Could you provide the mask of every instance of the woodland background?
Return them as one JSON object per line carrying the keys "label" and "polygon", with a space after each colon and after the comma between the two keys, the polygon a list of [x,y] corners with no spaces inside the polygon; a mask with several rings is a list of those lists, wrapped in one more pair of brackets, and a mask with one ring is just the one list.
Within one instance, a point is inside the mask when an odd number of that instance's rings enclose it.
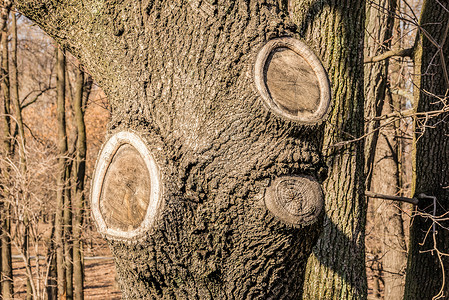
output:
{"label": "woodland background", "polygon": [[[1,299],[56,299],[56,287],[64,289],[66,299],[101,299],[119,297],[114,281],[114,268],[106,245],[98,235],[91,219],[88,200],[89,185],[96,157],[104,138],[111,112],[105,95],[75,58],[61,49],[35,25],[12,9],[1,39],[1,94],[0,129],[1,149],[0,170],[1,248]],[[444,122],[448,110],[447,95],[433,94],[417,83],[417,67],[420,63],[418,50],[420,35],[435,44],[435,59],[430,61],[428,69],[432,73],[432,65],[437,61],[445,67],[444,54],[439,61],[448,32],[449,24],[437,24],[440,29],[438,39],[423,28],[421,13],[423,5],[421,0],[367,1],[367,12],[365,38],[365,135],[353,138],[352,143],[365,142],[366,199],[367,203],[366,252],[366,266],[370,299],[402,299],[406,288],[407,262],[410,251],[410,227],[415,217],[432,220],[425,233],[425,239],[431,240],[429,252],[441,262],[441,267],[435,271],[449,277],[444,260],[449,254],[449,249],[442,249],[436,241],[439,231],[448,230],[443,224],[448,220],[448,212],[437,213],[438,199],[433,199],[433,215],[417,211],[411,203],[420,199],[412,198],[416,142],[425,132],[436,128],[438,122]],[[417,113],[417,94],[420,90],[439,104],[438,108],[424,113]],[[434,299],[446,299],[444,279],[434,291]],[[110,279],[106,282],[97,281],[105,277]],[[94,288],[92,281],[99,282]]]}

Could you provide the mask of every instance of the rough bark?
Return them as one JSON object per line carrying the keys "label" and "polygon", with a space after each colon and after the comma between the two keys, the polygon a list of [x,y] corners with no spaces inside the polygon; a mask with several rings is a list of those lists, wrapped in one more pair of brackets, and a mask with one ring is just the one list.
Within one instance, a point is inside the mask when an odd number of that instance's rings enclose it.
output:
{"label": "rough bark", "polygon": [[[125,298],[194,299],[292,299],[301,297],[306,262],[317,237],[319,225],[293,227],[282,222],[268,211],[262,199],[266,188],[278,177],[304,174],[320,179],[324,172],[319,150],[320,142],[319,128],[302,126],[270,112],[254,88],[252,70],[258,51],[270,39],[281,36],[297,36],[277,1],[162,1],[129,1],[86,1],[82,3],[70,1],[16,1],[17,7],[79,58],[107,94],[113,109],[109,133],[132,129],[144,138],[159,167],[163,188],[163,209],[151,231],[138,242],[109,241],[116,261],[120,284]],[[355,186],[363,185],[363,154],[360,144],[351,144],[340,149],[344,154],[334,159],[334,167],[343,166],[342,171],[347,177],[345,188],[337,184],[339,192],[348,194],[337,199],[346,202],[353,214],[338,219],[342,231],[334,241],[337,249],[349,247],[339,258],[354,264],[359,281],[349,275],[358,293],[366,289],[363,277],[363,221],[363,197],[357,195]],[[332,117],[352,112],[359,117],[344,122],[338,118],[337,127],[358,136],[363,131],[360,120],[363,112],[361,83],[352,78],[361,76],[362,64],[361,46],[363,29],[353,31],[363,18],[363,3],[354,1],[346,4],[356,8],[346,25],[351,38],[340,43],[351,41],[332,78],[338,81],[337,105]],[[326,144],[335,142],[335,135],[341,141],[342,133],[327,129],[332,137]],[[330,46],[338,57],[344,53],[335,43]],[[332,30],[341,29],[336,12],[331,19],[339,23]],[[345,62],[349,62],[350,72],[345,71]],[[324,28],[326,22],[324,14],[320,19]],[[315,33],[319,32],[319,24],[314,25]],[[313,36],[308,36],[307,42],[312,43]],[[338,232],[336,225],[326,222]],[[338,71],[344,79],[340,81]]]}
{"label": "rough bark", "polygon": [[[445,113],[428,120],[415,120],[415,147],[413,190],[415,195],[423,194],[436,197],[436,206],[432,199],[424,199],[420,201],[413,218],[410,234],[410,250],[406,274],[405,299],[436,299],[446,299],[449,294],[449,277],[447,273],[449,266],[449,257],[438,255],[437,250],[446,253],[449,248],[449,238],[448,221],[442,221],[435,225],[434,231],[432,219],[424,216],[423,213],[439,216],[449,211],[449,175],[447,166],[449,162],[449,141],[447,137],[449,133],[449,126]],[[440,110],[444,105],[438,98],[442,99],[448,95],[449,87],[446,75],[448,71],[447,66],[449,59],[449,41],[447,37],[449,22],[448,3],[440,1],[424,1],[420,22],[422,27],[417,40],[414,59],[415,63],[415,103],[417,112]],[[441,46],[440,50],[430,41],[429,36]]]}
{"label": "rough bark", "polygon": [[293,1],[290,8],[294,21],[298,25],[300,34],[309,41],[319,54],[328,70],[332,86],[333,109],[326,125],[323,147],[329,169],[329,176],[324,185],[326,197],[326,214],[324,222],[324,231],[319,240],[308,263],[304,299],[365,299],[367,294],[367,286],[365,272],[364,239],[365,213],[363,166],[364,168],[363,143],[349,141],[363,134],[363,109],[364,105],[363,88],[363,50],[365,1]]}

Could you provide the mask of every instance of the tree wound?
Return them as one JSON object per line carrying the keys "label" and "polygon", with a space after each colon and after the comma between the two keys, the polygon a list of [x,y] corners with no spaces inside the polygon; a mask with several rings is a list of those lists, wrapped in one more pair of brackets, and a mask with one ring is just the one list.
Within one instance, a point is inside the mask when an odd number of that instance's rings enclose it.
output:
{"label": "tree wound", "polygon": [[132,146],[128,144],[123,144],[116,152],[105,175],[100,200],[100,210],[105,221],[108,227],[123,231],[131,231],[136,229],[143,222],[149,202],[151,190],[151,181],[149,173],[142,158],[136,149]]}
{"label": "tree wound", "polygon": [[279,219],[285,223],[297,227],[306,226],[315,223],[322,211],[324,203],[324,198],[321,186],[315,179],[307,176],[294,176],[290,177],[283,177],[276,179],[273,183],[267,190],[265,197],[265,202],[267,209]]}
{"label": "tree wound", "polygon": [[321,121],[326,117],[330,104],[330,86],[327,74],[319,60],[307,46],[298,40],[290,38],[281,38],[270,41],[266,44],[259,53],[256,60],[255,69],[255,80],[256,86],[269,109],[273,111],[277,114],[287,118],[305,124],[315,124]]}
{"label": "tree wound", "polygon": [[153,224],[160,208],[159,185],[159,173],[154,160],[143,140],[133,133],[129,132],[120,132],[109,139],[104,145],[97,163],[92,186],[92,213],[101,233],[113,239],[135,239],[146,233]]}

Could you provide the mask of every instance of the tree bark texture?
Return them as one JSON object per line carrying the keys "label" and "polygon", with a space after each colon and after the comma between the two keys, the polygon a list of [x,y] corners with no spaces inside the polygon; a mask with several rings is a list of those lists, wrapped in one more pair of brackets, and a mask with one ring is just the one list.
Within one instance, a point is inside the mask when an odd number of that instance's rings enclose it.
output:
{"label": "tree bark texture", "polygon": [[[228,1],[88,1],[78,2],[28,1],[15,1],[18,8],[79,58],[107,94],[113,110],[109,134],[131,129],[144,138],[158,165],[162,180],[163,209],[151,232],[138,242],[109,241],[116,261],[120,284],[126,299],[296,299],[301,297],[306,261],[318,236],[320,224],[295,227],[285,224],[268,211],[263,202],[265,190],[275,179],[283,176],[304,175],[319,178],[325,173],[319,149],[322,135],[319,127],[301,125],[270,112],[254,87],[253,68],[257,53],[268,40],[283,36],[299,37],[278,1]],[[347,3],[359,9],[360,15],[347,23],[352,51],[342,57],[339,71],[333,74],[334,81],[342,71],[345,78],[336,86],[341,88],[333,117],[338,128],[345,128],[357,136],[364,128],[355,129],[355,119],[344,123],[335,116],[341,113],[354,114],[362,118],[363,106],[355,105],[360,99],[362,85],[350,79],[362,70],[361,42],[363,30],[354,30],[351,26],[362,19],[363,13],[360,2]],[[348,219],[362,217],[363,208],[354,186],[362,181],[363,154],[360,145],[343,146],[345,154],[334,159],[335,167],[342,166],[343,175],[348,177],[341,192],[354,212]],[[338,236],[339,246],[350,247],[340,258],[357,260],[359,285],[366,286],[363,279],[363,222],[356,220]],[[341,140],[341,132],[328,129],[332,141]],[[336,172],[328,187],[337,183]],[[336,223],[327,222],[338,232]],[[348,62],[349,73],[342,67]],[[356,148],[357,155],[348,154]],[[352,104],[345,99],[357,99]],[[333,20],[340,24],[335,13]],[[315,32],[320,30],[317,22]],[[334,55],[341,55],[340,49]]]}
{"label": "tree bark texture", "polygon": [[363,86],[363,50],[365,1],[297,1],[291,3],[290,12],[300,32],[318,53],[328,70],[332,86],[333,109],[325,128],[325,136],[323,146],[329,169],[329,176],[324,185],[326,197],[326,213],[324,223],[324,231],[319,240],[308,263],[303,299],[364,299],[367,295],[367,285],[365,273],[364,231],[365,223],[364,176],[363,172],[364,164],[363,146],[361,142],[350,142],[350,140],[363,135],[363,109],[364,105]]}
{"label": "tree bark texture", "polygon": [[[449,127],[446,114],[442,114],[437,117],[427,120],[415,120],[415,150],[413,188],[415,195],[423,194],[436,197],[436,206],[432,198],[420,200],[413,219],[410,234],[410,252],[408,261],[405,291],[405,299],[446,299],[449,295],[449,257],[438,255],[438,251],[448,254],[449,244],[449,238],[448,221],[441,221],[433,227],[432,219],[422,214],[427,213],[431,215],[441,216],[449,211],[449,174],[447,166],[449,162]],[[416,80],[415,107],[418,112],[432,111],[441,109],[445,104],[438,100],[448,96],[449,84],[446,78],[449,55],[449,41],[447,37],[449,24],[448,2],[434,1],[425,1],[422,9],[421,22],[422,29],[419,34],[414,55]],[[440,50],[432,43],[429,36],[441,46]]]}

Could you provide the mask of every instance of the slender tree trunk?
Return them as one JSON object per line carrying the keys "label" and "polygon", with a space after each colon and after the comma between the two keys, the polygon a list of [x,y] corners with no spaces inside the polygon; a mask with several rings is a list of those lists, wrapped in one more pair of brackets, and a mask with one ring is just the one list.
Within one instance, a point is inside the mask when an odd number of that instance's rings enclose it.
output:
{"label": "slender tree trunk", "polygon": [[[383,239],[382,260],[385,290],[384,295],[385,299],[399,300],[403,299],[405,282],[405,271],[407,260],[407,249],[404,228],[404,221],[402,215],[405,205],[400,202],[384,201],[379,209],[381,219]],[[391,195],[403,196],[403,181],[402,154],[400,124],[400,119],[394,122],[387,124],[390,121],[381,121],[381,128],[382,140],[379,140],[378,149],[376,155],[374,175],[376,178],[372,183],[372,190],[382,194]],[[390,91],[386,97],[382,115],[401,111],[401,97],[392,95]],[[402,64],[402,60],[390,63],[390,81],[393,81],[393,75],[399,78],[401,76]],[[400,32],[396,31],[393,37],[393,50],[397,49],[401,47],[400,38],[401,40]],[[393,22],[389,23],[389,27],[399,28],[399,20],[397,19]]]}
{"label": "slender tree trunk", "polygon": [[[11,95],[14,111],[15,121],[17,122],[18,136],[17,140],[19,153],[20,168],[22,175],[26,178],[27,169],[26,162],[26,143],[22,113],[22,108],[20,103],[19,92],[18,65],[17,57],[18,53],[17,43],[18,39],[17,32],[17,18],[15,12],[12,15],[12,25],[11,29],[12,33],[11,44],[12,44],[11,77],[10,75],[11,83]],[[23,238],[21,251],[26,259],[26,269],[31,269],[31,266],[29,258],[29,225],[28,214],[25,209],[25,215],[23,218]],[[27,293],[26,299],[33,299],[33,292],[31,279],[28,275],[26,287]],[[25,204],[27,195],[23,194],[22,196]]]}
{"label": "slender tree trunk", "polygon": [[66,294],[66,271],[64,257],[64,202],[66,186],[66,167],[67,169],[66,159],[68,154],[66,129],[65,108],[65,54],[63,50],[58,47],[57,52],[57,110],[58,132],[59,160],[59,174],[57,182],[57,202],[55,222],[55,243],[56,251],[57,273],[58,298]]}
{"label": "slender tree trunk", "polygon": [[2,78],[1,83],[1,87],[4,101],[2,109],[3,131],[4,138],[3,139],[4,149],[8,151],[4,155],[10,155],[12,145],[11,140],[11,117],[10,119],[11,111],[11,98],[10,91],[9,68],[8,33],[6,26],[2,29],[1,44],[2,49],[1,76]]}
{"label": "slender tree trunk", "polygon": [[[3,274],[9,273],[10,265],[4,266],[4,260],[13,262],[9,259],[11,247],[9,239],[9,217],[7,214],[9,205],[7,203],[7,193],[3,185],[1,185],[0,206],[0,217],[1,215],[0,228],[0,296],[10,299],[13,292],[10,280],[6,277],[6,282]],[[4,67],[4,62],[6,61],[3,56],[5,52],[2,49],[2,62],[1,75],[3,79],[1,83],[1,87],[3,92],[3,102],[0,108],[0,118],[2,122],[2,129],[3,129],[1,142],[2,144],[2,155],[8,156],[10,151],[10,100],[7,93],[7,84],[5,84],[7,79],[7,71]],[[10,11],[13,1],[7,0],[2,2],[0,24],[0,28],[2,44],[2,48],[4,47],[3,36],[7,36],[5,30]],[[0,170],[6,178],[8,177],[7,170]],[[3,281],[7,286],[5,291]],[[7,240],[5,245],[4,240]]]}
{"label": "slender tree trunk", "polygon": [[[71,154],[69,158],[71,161],[67,163],[66,175],[66,185],[64,199],[64,210],[63,214],[64,224],[64,251],[65,257],[66,279],[66,299],[69,300],[73,299],[73,247],[72,224],[72,200],[71,189],[70,187],[73,182],[72,177],[73,160],[73,156]],[[71,150],[69,153],[73,153]]]}
{"label": "slender tree trunk", "polygon": [[48,300],[57,300],[57,269],[56,258],[55,235],[55,217],[52,215],[51,220],[52,229],[50,235],[49,246],[47,250],[47,256],[49,267],[48,271],[48,275],[46,283],[46,295]]}
{"label": "slender tree trunk", "polygon": [[84,187],[87,145],[86,142],[86,131],[84,119],[83,101],[84,81],[84,73],[80,64],[76,71],[75,95],[73,109],[74,107],[76,125],[78,133],[77,144],[77,152],[74,171],[75,169],[74,176],[76,180],[75,186],[74,201],[73,235],[74,239],[73,246],[74,280],[74,287],[75,291],[74,295],[76,300],[84,300],[84,270],[82,238],[82,232],[84,209]]}
{"label": "slender tree trunk", "polygon": [[367,295],[367,285],[365,273],[364,238],[365,217],[364,180],[363,169],[364,165],[363,146],[361,142],[351,142],[350,140],[363,134],[363,109],[364,105],[363,86],[363,52],[365,1],[324,1],[317,3],[295,0],[292,4],[291,11],[294,21],[299,27],[300,33],[318,52],[328,70],[332,87],[333,109],[325,129],[324,150],[330,174],[324,184],[326,199],[324,230],[309,260],[307,267],[303,299],[364,299]]}
{"label": "slender tree trunk", "polygon": [[[372,119],[381,115],[388,84],[388,68],[389,64],[388,60],[375,63],[365,64],[365,74],[364,78],[365,84],[365,120],[367,120],[365,131],[367,135],[365,141],[365,159],[366,187],[370,189],[373,172],[374,161],[379,132],[379,122]],[[366,27],[364,55],[367,58],[381,54],[387,50],[391,44],[392,30],[394,22],[393,16],[396,8],[396,0],[375,0],[366,5]]]}
{"label": "slender tree trunk", "polygon": [[[403,295],[405,263],[407,258],[401,207],[401,203],[375,199],[373,203],[377,217],[376,222],[379,222],[375,228],[379,230],[378,234],[381,240],[378,240],[380,248],[379,256],[382,262],[382,270],[384,286],[385,287],[384,294],[385,299],[402,299]],[[398,152],[398,142],[395,137],[397,132],[394,125],[389,120],[381,122],[382,129],[377,145],[371,190],[382,194],[391,195],[399,195],[400,191],[399,185]],[[392,98],[387,98],[384,104],[383,114],[388,114],[393,111]],[[383,123],[390,122],[389,126]]]}
{"label": "slender tree trunk", "polygon": [[11,204],[8,200],[3,206],[2,217],[2,251],[1,255],[2,261],[1,265],[2,267],[1,275],[2,285],[2,299],[13,299],[14,292],[13,285],[13,278],[12,257],[10,233],[11,233]]}
{"label": "slender tree trunk", "polygon": [[[13,299],[13,278],[11,242],[11,204],[8,199],[7,195],[3,195],[4,197],[3,209],[1,213],[2,231],[2,267],[1,274],[2,294],[4,299]],[[1,42],[2,50],[2,70],[1,74],[3,78],[1,86],[3,92],[4,104],[3,112],[5,116],[1,117],[4,121],[4,136],[3,141],[4,145],[3,154],[7,157],[11,156],[12,143],[10,129],[11,100],[10,89],[9,58],[8,35],[7,27],[5,26],[2,32]],[[8,170],[3,170],[7,176]]]}
{"label": "slender tree trunk", "polygon": [[[415,118],[415,147],[413,190],[415,195],[424,194],[435,198],[423,198],[414,212],[410,234],[410,250],[406,274],[405,299],[446,299],[449,295],[449,250],[449,222],[447,216],[449,209],[449,167],[449,138],[449,125],[446,114],[441,114],[436,117],[427,119]],[[424,1],[420,22],[423,29],[419,33],[414,56],[415,64],[415,108],[417,112],[424,112],[438,110],[447,105],[442,99],[446,99],[449,94],[449,75],[449,40],[448,36],[449,22],[449,6],[447,1]],[[442,220],[435,224],[429,216],[440,217],[445,214],[446,221]],[[442,255],[440,251],[447,254]]]}
{"label": "slender tree trunk", "polygon": [[[396,195],[400,192],[399,172],[399,146],[396,123],[389,120],[378,122],[369,121],[374,117],[387,114],[393,112],[397,106],[391,97],[387,97],[388,60],[365,65],[365,92],[366,98],[365,117],[368,121],[366,128],[367,137],[365,147],[367,186],[370,190],[383,194]],[[374,280],[381,281],[381,276],[385,286],[384,295],[385,299],[402,299],[403,293],[403,276],[406,257],[406,251],[403,224],[399,202],[395,203],[379,199],[369,199],[369,210],[368,219],[373,226],[370,246],[374,247],[370,250],[374,255],[373,259],[380,259],[381,263],[377,264],[383,269],[374,269],[375,274]],[[396,1],[389,0],[373,1],[367,9],[367,27],[365,56],[370,57],[378,55],[390,48],[394,21],[393,17],[397,6]],[[374,293],[376,297],[380,299],[380,282],[376,282]]]}

